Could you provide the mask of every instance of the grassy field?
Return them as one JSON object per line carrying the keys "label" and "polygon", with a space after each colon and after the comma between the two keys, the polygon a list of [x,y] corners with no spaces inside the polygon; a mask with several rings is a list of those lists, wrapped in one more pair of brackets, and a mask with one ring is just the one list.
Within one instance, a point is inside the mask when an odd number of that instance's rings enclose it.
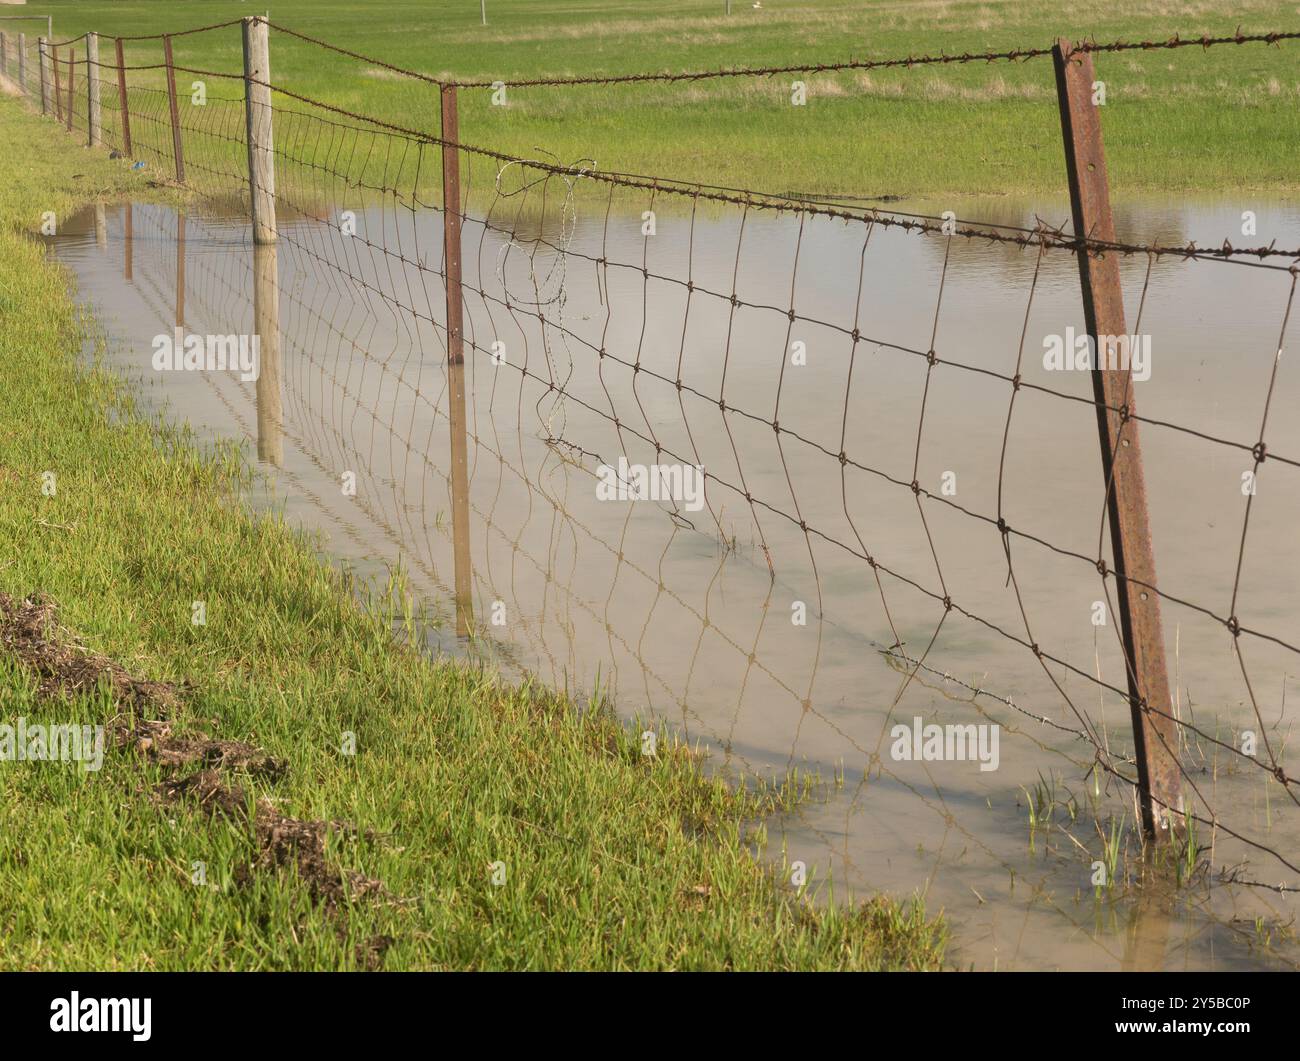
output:
{"label": "grassy field", "polygon": [[[945,931],[918,907],[880,899],[852,907],[817,906],[776,880],[752,856],[764,815],[790,804],[805,784],[738,792],[702,776],[696,758],[665,740],[654,758],[601,705],[576,705],[456,662],[432,663],[391,636],[405,609],[399,578],[359,608],[356,588],[278,520],[252,518],[234,498],[248,472],[238,452],[198,453],[184,432],[146,424],[120,382],[77,356],[92,326],[77,314],[63,270],[48,264],[33,233],[47,210],[59,217],[92,198],[159,195],[122,164],[53,136],[11,98],[0,104],[0,543],[0,723],[104,725],[108,746],[98,772],[63,762],[0,761],[0,969],[688,968],[933,968],[941,960]],[[193,602],[205,602],[206,625],[193,624]]]}
{"label": "grassy field", "polygon": [[[462,103],[462,140],[532,158],[542,149],[565,163],[591,157],[599,167],[766,191],[870,196],[1064,194],[1062,152],[1050,58],[1023,63],[972,64],[808,77],[808,105],[791,106],[791,76],[649,85],[514,89],[505,108],[490,106],[488,90],[467,92]],[[769,0],[758,10],[741,0],[726,17],[723,0],[653,0],[637,3],[588,0],[489,0],[486,28],[474,0],[397,0],[377,6],[339,0],[284,0],[270,10],[273,21],[388,62],[432,74],[491,79],[766,65],[1050,45],[1055,36],[1140,39],[1300,29],[1300,11],[1294,1],[1248,0],[1232,5],[1141,0],[1120,5],[1089,0],[1069,5],[1023,0],[928,3],[873,0]],[[1116,194],[1250,188],[1292,193],[1298,185],[1292,146],[1300,140],[1300,43],[1125,53],[1097,57],[1098,76],[1108,84],[1104,122]],[[424,131],[438,128],[434,88],[284,36],[272,36],[273,79],[293,91]],[[24,14],[54,14],[56,39],[89,30],[130,36],[208,24],[249,14],[247,4],[70,0],[26,5]],[[235,27],[175,41],[177,62],[232,73],[241,69],[239,30]],[[160,63],[158,41],[128,45],[128,63]],[[162,85],[159,71],[135,74],[142,84]]]}

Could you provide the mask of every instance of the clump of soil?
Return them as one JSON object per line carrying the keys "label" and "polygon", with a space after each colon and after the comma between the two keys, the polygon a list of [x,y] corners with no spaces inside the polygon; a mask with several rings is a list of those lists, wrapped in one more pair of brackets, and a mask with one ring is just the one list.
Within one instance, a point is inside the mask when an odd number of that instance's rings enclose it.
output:
{"label": "clump of soil", "polygon": [[56,603],[47,595],[38,592],[20,601],[0,592],[0,647],[15,657],[38,678],[38,695],[43,699],[71,699],[107,686],[115,706],[131,708],[134,719],[119,715],[107,724],[117,747],[133,744],[139,753],[166,766],[198,765],[239,768],[248,772],[278,776],[284,773],[285,763],[242,741],[173,736],[170,719],[181,707],[188,688],[176,684],[135,678],[111,658],[90,651],[58,621]]}
{"label": "clump of soil", "polygon": [[134,678],[119,664],[109,658],[86,649],[73,634],[58,623],[56,603],[47,594],[37,592],[19,601],[0,591],[0,648],[16,658],[37,676],[39,696],[46,699],[69,698],[91,694],[103,684],[109,689],[114,702],[163,717],[181,706],[183,691],[175,684]]}
{"label": "clump of soil", "polygon": [[198,764],[206,768],[236,770],[274,778],[282,776],[287,772],[287,764],[282,760],[269,756],[264,750],[241,741],[214,739],[206,736],[190,737],[172,736],[168,722],[144,722],[136,726],[129,735],[135,739],[136,750],[142,755],[165,766],[176,767]]}
{"label": "clump of soil", "polygon": [[307,884],[313,899],[332,912],[345,902],[387,894],[381,882],[355,871],[338,869],[330,865],[325,856],[325,841],[329,832],[354,834],[354,828],[345,822],[295,819],[280,814],[267,798],[252,801],[246,790],[239,786],[226,786],[216,768],[207,768],[184,777],[165,780],[155,790],[158,798],[167,804],[191,799],[210,814],[219,814],[242,824],[251,820],[259,854],[252,866],[244,868],[240,877],[246,880],[251,870],[296,867],[300,878]]}
{"label": "clump of soil", "polygon": [[369,971],[376,971],[382,967],[384,954],[394,941],[392,937],[381,934],[377,934],[358,944],[355,949],[356,958],[359,965]]}
{"label": "clump of soil", "polygon": [[[209,813],[252,826],[257,853],[253,862],[236,870],[236,880],[247,881],[253,872],[295,868],[314,901],[331,914],[340,914],[347,903],[369,897],[389,897],[382,883],[359,872],[331,867],[324,852],[329,833],[355,834],[355,828],[346,822],[301,820],[282,815],[266,797],[254,801],[244,788],[224,782],[223,771],[280,778],[287,772],[287,763],[244,741],[215,739],[204,734],[180,737],[172,733],[173,720],[183,707],[190,686],[137,678],[109,657],[89,651],[58,619],[55,600],[39,592],[18,600],[0,591],[0,650],[14,657],[36,677],[41,699],[73,699],[107,689],[115,707],[123,711],[106,724],[116,748],[133,747],[138,755],[174,772],[154,788],[154,800],[168,805],[190,800]],[[365,968],[379,968],[391,938],[377,934],[356,947],[357,962]],[[196,771],[180,776],[180,768],[198,766]]]}

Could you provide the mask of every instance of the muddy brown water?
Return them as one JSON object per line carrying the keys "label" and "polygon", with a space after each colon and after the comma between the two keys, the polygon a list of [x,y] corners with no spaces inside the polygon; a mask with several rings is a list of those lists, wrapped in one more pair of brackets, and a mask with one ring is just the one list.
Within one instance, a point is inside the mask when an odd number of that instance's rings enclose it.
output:
{"label": "muddy brown water", "polygon": [[[431,651],[475,655],[585,697],[600,689],[627,719],[653,720],[706,749],[711,770],[775,777],[794,767],[821,781],[793,814],[766,823],[770,858],[801,864],[839,899],[876,890],[919,896],[951,919],[955,963],[994,969],[1294,967],[1294,895],[1219,880],[1225,870],[1266,885],[1300,885],[1300,877],[1261,848],[1300,862],[1300,809],[1264,771],[1215,745],[1261,729],[1273,753],[1289,764],[1300,625],[1300,470],[1278,460],[1261,465],[1239,573],[1245,494],[1293,278],[1285,272],[1208,262],[1122,260],[1130,327],[1151,337],[1151,378],[1137,385],[1140,414],[1158,422],[1142,429],[1157,565],[1164,615],[1178,713],[1203,732],[1181,750],[1190,781],[1226,829],[1199,828],[1204,868],[1184,890],[1092,887],[1103,829],[1135,818],[1131,789],[1094,772],[1088,725],[1120,763],[1131,748],[1127,703],[1083,675],[1124,686],[1117,636],[1095,566],[1102,533],[1102,479],[1088,373],[1045,370],[1044,336],[1083,330],[1075,262],[1069,254],[953,241],[827,219],[660,216],[650,239],[638,218],[576,215],[573,225],[510,235],[470,221],[465,232],[467,295],[470,533],[476,641],[458,641],[451,615],[453,556],[439,215],[362,209],[351,237],[332,216],[287,220],[275,255],[257,262],[244,221],[125,203],[79,214],[48,242],[109,335],[109,362],[134,379],[151,407],[194,426],[203,439],[239,439],[267,477],[248,498],[322,534],[327,552],[379,580],[400,564],[427,616]],[[1300,209],[1292,202],[1128,203],[1117,210],[1121,239],[1300,245]],[[278,283],[279,344],[254,383],[230,371],[155,371],[154,338],[174,332],[246,336],[258,330],[253,290]],[[707,470],[705,507],[597,498],[595,469],[622,456],[641,465],[684,460]],[[922,723],[999,725],[998,763],[897,760],[891,728]],[[1265,436],[1270,454],[1300,459],[1298,320],[1284,334]],[[999,203],[995,220],[1020,224],[1066,216],[1062,203]],[[991,626],[1035,642],[1082,673],[1049,667]],[[1030,808],[1041,788],[1056,795],[1051,827],[1031,829]],[[1242,637],[1240,659],[1221,621],[1233,606],[1243,625],[1275,638]],[[996,526],[999,499],[1012,538],[1011,570]],[[949,598],[993,626],[950,613],[930,593]],[[1060,394],[1021,387],[1007,416],[1018,357],[1022,379]],[[1241,238],[1242,209],[1257,212],[1258,237]],[[859,554],[868,552],[892,571],[877,580]],[[911,481],[963,508],[913,496]]]}

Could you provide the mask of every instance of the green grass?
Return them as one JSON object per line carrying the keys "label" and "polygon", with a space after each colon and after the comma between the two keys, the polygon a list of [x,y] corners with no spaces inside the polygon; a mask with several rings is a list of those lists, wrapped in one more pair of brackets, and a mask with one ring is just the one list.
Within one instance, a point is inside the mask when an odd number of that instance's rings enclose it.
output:
{"label": "green grass", "polygon": [[[508,107],[491,107],[487,90],[467,91],[462,101],[461,140],[529,157],[542,149],[565,163],[592,157],[601,168],[779,192],[922,196],[1064,194],[1064,173],[1051,60],[967,64],[808,77],[809,105],[790,106],[791,76],[651,85],[515,89]],[[1142,39],[1299,29],[1300,14],[1293,0],[1248,0],[1232,5],[1139,0],[1123,4],[1085,0],[1067,6],[1036,0],[905,3],[887,0],[768,0],[760,11],[739,0],[727,18],[722,0],[489,0],[486,28],[473,0],[394,0],[378,7],[349,0],[284,0],[272,8],[272,20],[363,54],[430,74],[506,80],[535,76],[760,66],[1049,45],[1056,36]],[[1300,42],[1098,55],[1098,76],[1108,84],[1104,124],[1115,194],[1225,189],[1294,192],[1298,182],[1292,147],[1300,138]],[[416,129],[437,132],[437,90],[281,35],[272,35],[273,79],[293,91]],[[24,14],[54,14],[57,39],[90,30],[130,36],[208,24],[249,14],[248,4],[217,0],[201,3],[69,0],[26,5]],[[238,27],[175,40],[178,64],[237,73],[242,67]],[[158,41],[128,45],[129,64],[160,63]],[[133,83],[162,87],[161,73],[135,73]],[[157,137],[166,130],[155,122],[139,134]],[[224,82],[219,91],[237,95],[238,82]]]}
{"label": "green grass", "polygon": [[[489,672],[456,662],[431,662],[391,636],[404,608],[400,579],[362,608],[353,587],[278,519],[252,517],[236,500],[248,468],[232,449],[200,454],[184,431],[146,423],[121,381],[78,356],[89,327],[70,298],[68,278],[29,236],[46,210],[61,217],[87,198],[153,194],[123,165],[58,138],[9,98],[0,103],[0,542],[0,590],[18,596],[41,590],[58,600],[62,624],[136,676],[192,684],[174,719],[178,732],[250,742],[288,763],[282,778],[228,776],[290,817],[351,822],[361,833],[329,841],[329,863],[381,880],[387,893],[326,911],[291,867],[245,873],[258,854],[248,822],[151,797],[170,771],[130,745],[110,751],[99,773],[60,763],[0,762],[0,967],[8,969],[344,969],[366,964],[366,941],[388,936],[384,968],[809,969],[933,968],[941,962],[945,930],[917,905],[880,898],[858,905],[816,904],[787,888],[753,856],[763,816],[789,806],[802,786],[732,788],[711,778],[664,733],[657,758],[643,757],[636,734],[595,704],[582,709],[540,689],[511,687]],[[0,650],[0,722],[105,724],[124,709],[105,684],[67,700],[37,696],[31,671]],[[207,625],[190,623],[195,600],[206,601]],[[340,752],[344,731],[356,734],[355,757]],[[55,495],[41,491],[45,472],[55,472]],[[206,865],[205,884],[192,883],[196,861]],[[497,862],[505,864],[505,884],[491,882]]]}

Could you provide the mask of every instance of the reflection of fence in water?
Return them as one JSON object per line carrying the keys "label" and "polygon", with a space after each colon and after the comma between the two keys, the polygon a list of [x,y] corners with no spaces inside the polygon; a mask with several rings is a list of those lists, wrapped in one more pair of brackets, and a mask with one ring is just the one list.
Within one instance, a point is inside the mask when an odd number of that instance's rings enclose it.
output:
{"label": "reflection of fence in water", "polygon": [[[921,673],[955,612],[978,633],[1027,650],[1067,709],[1062,725],[1087,739],[1096,765],[1127,784],[1137,784],[1131,765],[1068,682],[1129,702],[1133,690],[1102,678],[1101,662],[1046,649],[1043,630],[1060,636],[1062,618],[1037,608],[1053,597],[1053,585],[1025,578],[1036,550],[1100,577],[1108,615],[1116,615],[1118,586],[1226,631],[1264,754],[1254,759],[1218,733],[1144,702],[1140,710],[1177,735],[1171,752],[1195,819],[1296,871],[1288,856],[1232,827],[1181,759],[1194,743],[1279,787],[1280,799],[1296,804],[1295,781],[1279,764],[1275,725],[1265,720],[1241,647],[1243,638],[1284,655],[1298,651],[1283,635],[1251,626],[1236,615],[1252,500],[1248,495],[1230,604],[1215,606],[1129,578],[1105,552],[1106,509],[1114,468],[1084,515],[1099,527],[1095,546],[1048,539],[1008,516],[1003,478],[1028,395],[1094,416],[1100,399],[1034,376],[1030,329],[1043,261],[1053,255],[1142,256],[1146,264],[1133,332],[1141,331],[1153,267],[1167,259],[1280,276],[1278,351],[1284,346],[1296,278],[1295,255],[1272,247],[1249,252],[1078,240],[1062,229],[959,223],[608,173],[542,159],[520,159],[386,124],[286,92],[275,117],[276,206],[281,216],[317,216],[317,224],[282,223],[276,235],[295,257],[295,271],[335,298],[329,309],[285,292],[296,313],[316,320],[286,327],[286,345],[321,373],[310,385],[345,397],[346,409],[310,409],[306,388],[286,376],[286,399],[322,432],[316,444],[321,464],[352,462],[399,482],[437,447],[433,435],[411,436],[421,407],[435,423],[448,375],[421,352],[446,348],[447,260],[437,216],[436,173],[454,158],[465,179],[457,197],[464,223],[465,340],[475,375],[497,361],[499,336],[510,333],[523,350],[493,368],[486,411],[476,399],[471,412],[492,429],[496,447],[475,427],[477,478],[495,462],[502,470],[493,504],[474,513],[491,532],[507,480],[579,539],[582,527],[548,477],[590,476],[597,460],[635,454],[706,466],[712,522],[724,540],[735,535],[717,507],[719,492],[744,512],[761,554],[778,574],[802,564],[789,549],[800,545],[820,604],[819,556],[864,563],[894,640],[914,646],[894,704]],[[1003,428],[994,505],[980,510],[921,484],[932,387],[953,374],[1002,388]],[[998,367],[950,355],[940,330],[953,257],[967,242],[1014,247],[1030,261],[1019,341]],[[161,160],[174,160],[182,137],[188,180],[214,201],[239,202],[244,144],[242,94],[228,93],[173,117],[174,92],[131,88],[126,92],[134,142]],[[905,341],[879,336],[861,310],[868,261],[900,233],[917,233],[940,249],[929,334]],[[915,418],[894,440],[904,458],[892,466],[875,459],[880,440],[854,418],[870,350],[913,362],[922,373]],[[831,317],[808,313],[799,293],[805,232],[831,222],[855,231],[859,244],[856,297]],[[1278,376],[1274,358],[1258,434],[1231,437],[1200,425],[1131,413],[1125,395],[1107,409],[1122,447],[1136,424],[1242,454],[1254,467],[1296,468],[1297,456],[1262,442]],[[798,328],[834,335],[845,351],[832,417],[803,416],[785,354]],[[655,260],[646,237],[637,256],[609,241],[611,219],[634,197],[651,212],[675,200],[690,217],[685,269]],[[746,231],[773,214],[797,230],[786,294],[753,295],[746,269]],[[945,517],[985,529],[1002,562],[982,565],[988,583],[977,600],[950,592],[951,566],[938,525]],[[908,567],[871,543],[890,539],[889,526],[867,526],[853,503],[870,490],[895,499],[908,492],[928,561]],[[729,281],[697,277],[695,227],[701,211],[731,212],[737,232]],[[551,450],[532,463],[520,433],[516,467],[503,456],[497,411],[525,427],[526,391]],[[763,315],[784,333],[778,361],[757,370],[734,339],[753,315]],[[395,497],[391,513],[375,517],[417,543],[432,516],[423,473],[420,501]],[[691,609],[646,566],[627,565],[623,538],[606,550],[666,598],[680,603],[702,630],[714,630],[707,609]],[[545,640],[558,623],[539,618],[519,631],[559,673],[574,657],[571,646],[557,654]],[[604,219],[598,245],[578,239],[574,186]],[[619,274],[641,281],[639,331],[622,320]],[[514,410],[497,403],[500,370],[518,373]],[[720,336],[699,341],[690,333],[701,314],[726,320]],[[689,671],[684,685],[654,677],[682,711],[691,702]],[[808,467],[830,467],[838,491],[809,490]],[[802,713],[815,698],[802,682],[777,682]],[[1010,620],[991,614],[989,585],[1003,579]],[[773,676],[739,634],[726,642],[755,669]],[[605,309],[603,327],[587,328],[574,306],[597,307]],[[373,222],[346,237],[342,207]],[[127,131],[120,109],[103,127],[108,142]],[[1117,624],[1109,671],[1128,659]],[[918,639],[917,603],[939,616]],[[533,564],[551,587],[555,563],[549,552]],[[879,750],[845,736],[880,771]],[[622,644],[646,673],[642,641]],[[514,556],[526,535],[500,529]],[[357,421],[369,424],[369,446],[357,448]],[[777,461],[754,460],[761,435]],[[719,460],[700,458],[709,441],[721,443]],[[493,595],[490,560],[477,574]],[[716,339],[720,354],[705,362],[700,352]],[[75,98],[66,121],[81,123]],[[533,610],[515,594],[519,617]]]}
{"label": "reflection of fence in water", "polygon": [[[448,469],[435,463],[443,450],[429,439],[446,419],[445,384],[427,389],[405,377],[412,364],[442,377],[441,365],[429,359],[416,338],[388,334],[373,315],[374,301],[360,296],[339,316],[334,290],[314,286],[313,270],[300,254],[290,253],[284,261],[293,279],[280,291],[284,412],[278,417],[258,408],[259,451],[284,451],[271,426],[277,422],[334,479],[338,469],[357,469],[358,479],[378,488],[359,491],[357,501],[379,529],[401,541],[404,556],[413,559],[434,585],[445,587],[428,529],[441,526],[445,494],[429,491],[429,475],[448,485]],[[591,475],[544,447],[535,447],[531,465],[523,436],[515,437],[513,452],[499,434],[497,421],[488,416],[471,437],[477,450],[474,463],[500,467],[489,502],[472,501],[476,521],[593,619],[606,622],[565,583],[554,552],[562,537],[589,543],[614,561],[616,568],[635,575],[746,658],[752,649],[709,622],[678,593],[627,557],[623,543],[604,541],[566,506],[570,477],[580,477],[585,498]],[[206,243],[214,229],[192,218],[156,232],[147,245],[158,250],[161,282],[140,274],[139,253],[133,255],[133,275],[155,289],[157,306],[165,300],[163,286],[183,284],[186,294],[176,296],[176,306],[188,305],[191,323],[249,323],[254,315],[248,298],[259,259],[277,253],[274,247],[244,256],[195,252],[194,239]],[[547,646],[546,634],[572,629],[571,621],[532,621],[532,605],[492,578],[492,557],[486,548],[480,600],[506,599],[536,654],[551,661],[553,678],[561,678],[577,655],[570,640],[560,656]],[[527,514],[518,526],[505,527],[497,513],[506,490],[516,490],[530,499],[522,508],[546,507],[546,520],[562,526],[548,534],[548,548],[535,553],[529,529],[535,517]],[[677,690],[641,660],[647,676],[683,711],[689,711],[689,692]],[[808,699],[810,689],[796,690],[757,659],[749,665],[765,672],[799,704]],[[137,247],[141,229],[154,227],[153,212],[137,207],[132,212]],[[175,260],[166,254],[167,236],[189,233],[190,243]],[[404,431],[392,410],[410,402],[410,421]],[[611,630],[627,652],[635,657],[636,648]],[[421,417],[429,419],[427,434],[412,427]],[[256,399],[273,403],[272,395],[258,391]],[[669,540],[684,531],[669,524]],[[475,482],[490,481],[490,475],[475,473]],[[357,376],[338,366],[360,367]],[[562,486],[549,488],[557,474]]]}
{"label": "reflection of fence in water", "polygon": [[[867,760],[877,753],[813,704],[818,651],[811,660],[794,661],[787,655],[771,665],[761,656],[763,627],[774,624],[766,607],[753,608],[750,628],[728,627],[746,614],[714,599],[714,586],[673,585],[671,566],[651,572],[627,554],[633,544],[627,536],[605,541],[568,508],[563,494],[576,475],[588,500],[590,475],[543,449],[529,460],[519,437],[513,453],[503,441],[474,432],[475,464],[500,468],[490,500],[472,501],[474,528],[484,541],[477,570],[480,603],[493,598],[507,601],[513,617],[509,636],[524,656],[546,662],[552,682],[561,685],[591,648],[580,643],[575,614],[587,630],[605,628],[611,657],[632,662],[644,683],[647,703],[673,703],[687,732],[722,749],[720,762],[753,774],[772,764],[749,759],[736,745],[737,730],[743,730],[749,674],[763,678],[762,698],[780,694],[788,710],[815,720]],[[359,395],[365,390],[338,377],[335,366],[356,340],[332,321],[292,252],[283,259],[287,281],[283,289],[284,433],[334,481],[338,467],[358,470],[358,541],[391,535],[422,582],[435,591],[447,589],[429,527],[438,521],[428,503],[430,478],[449,491],[449,471],[436,445],[423,451]],[[255,317],[250,296],[258,262],[278,253],[273,246],[236,254],[218,252],[230,245],[229,230],[194,219],[158,221],[167,212],[137,207],[131,213],[130,265],[136,285],[148,291],[159,320],[179,319],[178,307],[187,307],[192,327],[241,328]],[[640,631],[642,641],[656,611],[669,610],[667,625],[688,632],[682,639],[693,647],[686,673],[657,671],[636,643],[609,622],[615,587],[633,578],[654,599]],[[726,729],[693,708],[691,686],[697,659],[716,669],[720,653],[728,653],[744,673]],[[954,819],[938,782],[930,793],[892,768],[887,759],[873,765],[874,780],[887,779],[1009,874],[1025,872],[980,839],[978,829]],[[266,391],[206,375],[204,380],[243,431],[258,434],[259,451],[283,450],[267,432]],[[571,580],[578,565],[590,565],[595,557],[613,568],[605,611]],[[292,491],[330,514],[336,507],[316,482],[289,469]],[[530,500],[522,521],[497,512],[504,490],[526,494]],[[387,479],[395,469],[383,454],[394,446],[417,458],[400,479]],[[643,544],[645,553],[666,552],[676,537],[692,533],[666,521],[662,540]],[[556,596],[555,605],[532,620],[539,584]],[[447,419],[442,390],[426,407],[434,422]],[[490,540],[494,539],[509,569],[497,577]],[[527,588],[517,588],[516,576],[522,563],[532,576]],[[573,542],[570,564],[557,555],[565,537]],[[832,852],[837,848],[835,836],[813,829]],[[1069,909],[1048,901],[1057,914],[1075,922]],[[728,559],[719,553],[714,576],[721,578]],[[862,778],[852,801],[864,798],[869,782]],[[497,421],[489,416],[481,430],[496,435]],[[344,401],[320,403],[321,395],[344,395]],[[794,663],[799,674],[773,670]],[[547,488],[559,471],[563,487]],[[797,761],[797,735],[787,762]],[[443,557],[451,545],[442,527]],[[411,352],[403,342],[392,353]]]}
{"label": "reflection of fence in water", "polygon": [[[980,840],[979,824],[956,819],[939,780],[930,793],[885,761],[873,760],[881,746],[817,707],[815,658],[794,676],[788,652],[769,662],[763,655],[763,631],[785,620],[755,607],[749,629],[722,626],[738,614],[711,606],[712,591],[673,582],[674,567],[644,566],[627,554],[635,544],[645,553],[668,552],[673,540],[691,533],[665,520],[663,535],[651,542],[635,537],[603,538],[571,511],[566,494],[578,476],[580,503],[591,499],[590,474],[535,445],[530,459],[523,434],[502,440],[499,425],[533,403],[523,390],[503,385],[499,371],[492,370],[496,415],[480,416],[471,437],[474,443],[473,516],[479,608],[496,598],[508,603],[511,636],[523,655],[543,662],[543,675],[559,685],[578,671],[579,658],[593,647],[579,639],[605,625],[610,657],[641,675],[648,703],[675,703],[688,730],[726,750],[741,768],[763,769],[733,744],[739,725],[742,749],[746,742],[746,700],[782,698],[789,713],[802,715],[804,702],[813,703],[807,718],[835,733],[838,740],[872,765],[872,777],[898,786],[985,857],[1025,876],[1004,854]],[[340,304],[341,293],[295,245],[308,246],[315,227],[320,239],[339,239],[319,223],[295,224],[295,241],[282,240],[286,431],[336,481],[339,468],[356,468],[362,485],[356,501],[374,523],[360,537],[379,531],[392,536],[435,594],[442,587],[437,542],[427,529],[436,524],[448,472],[438,441],[446,414],[442,385],[421,386],[412,365],[426,336],[401,336],[377,321],[385,302],[372,296]],[[161,288],[181,280],[189,289],[182,300],[193,320],[222,331],[249,317],[254,256],[214,253],[204,248],[231,243],[229,230],[189,219],[182,228],[172,221],[145,244],[160,259]],[[722,651],[765,684],[748,691],[741,681],[728,725],[692,709],[695,660],[716,668]],[[691,646],[690,664],[671,672],[656,667],[640,650],[657,613],[668,617],[664,627],[679,631],[675,644]],[[653,601],[633,639],[608,626],[614,588],[636,579]],[[603,612],[573,577],[578,565],[591,568],[593,556],[608,563],[610,592]],[[429,417],[415,432],[395,418],[393,392],[403,388]],[[1090,762],[1067,747],[1041,747],[1071,772],[1084,773]],[[167,255],[168,241],[179,229],[191,237],[184,268]],[[856,813],[872,813],[880,798],[863,779],[853,797]],[[1016,717],[987,695],[979,699],[1005,724]],[[536,614],[539,589],[556,597],[548,613]],[[440,375],[437,359],[425,356],[422,371]],[[500,504],[503,497],[528,496],[528,505]],[[720,579],[727,561],[720,553],[715,564]],[[566,538],[574,542],[571,555],[560,555]],[[825,834],[822,839],[835,851],[835,835]],[[505,564],[493,560],[493,539]],[[244,429],[252,433],[251,417],[243,416]],[[516,577],[523,565],[532,582]],[[939,683],[952,696],[956,684]],[[789,759],[797,759],[797,735]],[[412,408],[409,423],[422,419]],[[1019,737],[1034,742],[1031,729]],[[1075,921],[1066,907],[1057,913]]]}

